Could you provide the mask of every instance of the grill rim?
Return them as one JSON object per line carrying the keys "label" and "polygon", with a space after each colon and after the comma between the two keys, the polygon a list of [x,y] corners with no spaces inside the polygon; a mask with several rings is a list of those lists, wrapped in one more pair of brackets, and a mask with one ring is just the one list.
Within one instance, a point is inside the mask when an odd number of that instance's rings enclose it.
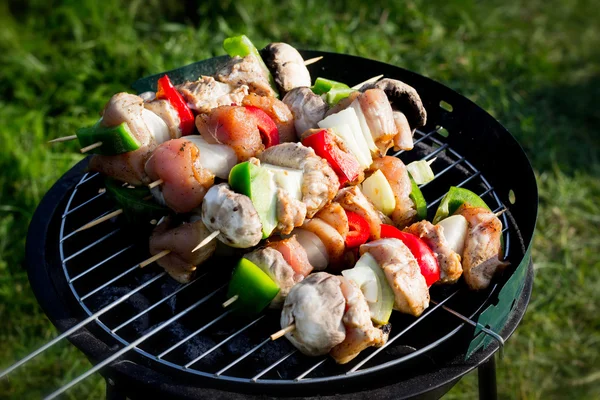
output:
{"label": "grill rim", "polygon": [[[59,181],[51,190],[46,196],[40,205],[34,217],[35,221],[39,216],[37,212],[44,211],[42,206],[46,200],[47,197],[60,197],[60,194],[65,192],[69,190],[73,185],[73,183],[65,184],[66,181],[72,182],[72,181],[77,179],[77,175],[74,170],[76,170],[78,167],[83,168],[82,164],[86,164],[86,159],[79,163],[79,164],[66,174],[64,178]],[[60,328],[58,329],[64,330],[60,327],[61,323],[65,326],[66,330],[70,326],[74,325],[74,323],[68,323],[72,319],[73,313],[61,313],[66,315],[57,317],[55,323],[55,319],[51,318],[52,322]],[[28,264],[31,268],[30,255],[34,255],[34,252],[30,251],[30,247],[36,247],[36,241],[39,250],[39,243],[44,242],[39,240],[35,240],[32,242],[29,237],[32,236],[32,231],[35,227],[33,222],[28,236],[27,245]],[[56,311],[55,306],[52,313],[44,306],[46,303],[46,296],[39,294],[39,289],[37,290],[34,289],[38,301],[48,316],[52,314]],[[303,52],[303,54],[317,55],[334,56],[353,57],[351,58],[361,59],[360,57],[356,57],[336,54],[332,53],[316,52]],[[27,272],[30,272],[30,280],[32,283],[32,287],[34,286],[33,283],[34,280],[40,277],[37,273],[32,276],[30,267]],[[490,116],[486,113],[487,117],[493,121],[497,124],[496,129],[500,128],[502,130],[506,131],[507,134],[510,135],[501,125]],[[316,379],[312,379],[310,378],[305,381],[299,382],[294,386],[299,386],[305,384],[316,383],[314,382],[309,382]],[[43,285],[47,285],[49,281],[53,282],[53,288],[56,292],[57,289],[55,285],[53,279],[47,279],[42,285],[42,289],[47,288]],[[525,247],[529,247],[533,238],[528,235],[524,235],[526,239],[529,238],[529,243],[525,240],[523,244]],[[362,59],[363,61],[367,61],[370,63],[376,63],[397,69],[399,67],[396,67],[370,60]],[[429,79],[418,75],[417,75],[409,71],[399,69],[403,72],[417,76],[420,79]],[[49,211],[56,211],[56,208],[53,210],[46,209],[45,216],[41,216],[42,219],[47,217]],[[431,81],[436,85],[442,87],[447,90],[451,90],[436,82]],[[461,101],[468,100],[459,95],[457,93],[453,92],[456,95],[461,97]],[[517,142],[510,136],[513,141],[519,148],[523,152]],[[518,229],[522,230],[523,228],[522,223],[518,224]],[[537,199],[537,188],[534,188],[536,196],[536,201]],[[471,162],[471,157],[467,157],[467,161]],[[437,109],[433,107],[428,107],[428,111],[433,108],[435,110]],[[48,273],[49,268],[42,268]],[[44,260],[44,264],[47,261],[43,256],[41,259]],[[451,145],[452,150],[457,148],[453,145]],[[63,311],[66,310],[66,307],[60,307]],[[536,211],[535,215],[537,215],[537,201],[536,202]],[[271,384],[268,382],[262,382],[266,385]],[[477,106],[472,103],[471,104],[481,111]],[[531,167],[527,161],[530,172],[531,171]],[[255,385],[260,389],[262,385]],[[525,257],[521,262],[526,262]],[[486,172],[485,176],[489,178],[488,174]],[[85,317],[86,315],[82,312],[82,316]],[[462,151],[459,153],[463,154],[464,152]],[[111,354],[110,350],[107,354]],[[56,202],[59,203],[61,199]],[[64,281],[64,274],[62,278]],[[80,312],[84,310],[79,309]],[[523,157],[526,159],[523,153]],[[40,213],[44,215],[44,212]],[[358,374],[352,374],[356,376]],[[102,356],[98,358],[103,358]],[[65,182],[62,180],[65,179]],[[48,219],[52,220],[53,218]],[[476,366],[471,367],[475,368]]]}

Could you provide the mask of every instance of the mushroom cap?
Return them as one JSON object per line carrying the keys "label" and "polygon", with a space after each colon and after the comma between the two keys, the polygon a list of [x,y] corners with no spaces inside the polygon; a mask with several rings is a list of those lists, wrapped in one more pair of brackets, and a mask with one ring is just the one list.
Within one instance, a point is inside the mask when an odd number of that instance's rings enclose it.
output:
{"label": "mushroom cap", "polygon": [[427,120],[427,113],[420,97],[416,90],[411,86],[398,80],[388,78],[384,78],[374,83],[370,83],[363,85],[360,89],[361,92],[374,88],[382,89],[386,94],[393,108],[399,110],[405,114],[412,130],[424,126]]}

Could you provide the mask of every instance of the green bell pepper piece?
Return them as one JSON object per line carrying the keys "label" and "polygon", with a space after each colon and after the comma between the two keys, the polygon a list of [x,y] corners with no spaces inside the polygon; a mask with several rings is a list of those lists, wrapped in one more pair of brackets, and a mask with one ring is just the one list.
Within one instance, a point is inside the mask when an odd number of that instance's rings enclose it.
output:
{"label": "green bell pepper piece", "polygon": [[123,209],[123,212],[129,224],[138,226],[146,224],[153,219],[158,219],[169,214],[169,209],[156,203],[147,197],[151,195],[150,190],[146,187],[126,188],[122,186],[122,183],[112,179],[105,179],[105,185],[107,192],[117,203],[119,208]]}
{"label": "green bell pepper piece", "polygon": [[443,219],[455,213],[457,209],[465,203],[475,207],[481,207],[490,210],[489,206],[476,194],[467,189],[452,186],[442,200],[437,210],[432,223],[436,224]]}
{"label": "green bell pepper piece", "polygon": [[249,55],[253,55],[258,59],[262,69],[266,72],[269,80],[269,84],[275,93],[275,97],[279,98],[279,94],[273,77],[268,68],[262,59],[258,50],[246,35],[241,35],[224,39],[223,46],[224,49],[230,57],[238,56],[243,58]]}
{"label": "green bell pepper piece", "polygon": [[124,122],[117,126],[109,127],[100,126],[101,119],[96,124],[91,127],[81,128],[77,130],[76,134],[82,148],[98,142],[102,142],[101,146],[91,151],[91,153],[103,155],[116,155],[137,150],[140,146],[140,144],[131,132],[127,124]]}
{"label": "green bell pepper piece", "polygon": [[227,298],[238,296],[236,300],[232,305],[234,310],[245,315],[254,315],[259,313],[266,308],[279,292],[280,288],[263,270],[249,260],[242,258],[237,265],[233,272],[231,280],[228,287]]}
{"label": "green bell pepper piece", "polygon": [[324,78],[319,77],[315,80],[315,84],[310,88],[314,93],[319,95],[330,92],[329,91],[334,88],[339,89],[350,89],[348,85],[337,81],[331,80]]}
{"label": "green bell pepper piece", "polygon": [[268,238],[277,225],[276,206],[277,202],[276,195],[276,187],[274,182],[273,175],[269,170],[255,165],[249,162],[245,162],[235,165],[230,172],[229,179],[229,184],[235,192],[248,196],[251,200],[258,214],[262,224],[263,238]]}
{"label": "green bell pepper piece", "polygon": [[410,178],[412,186],[411,192],[409,196],[413,201],[415,203],[415,207],[417,211],[417,216],[418,220],[424,220],[427,216],[427,203],[419,187],[411,176]]}
{"label": "green bell pepper piece", "polygon": [[341,100],[348,97],[351,93],[355,92],[355,90],[350,88],[332,88],[326,95],[326,100],[330,107],[335,105]]}

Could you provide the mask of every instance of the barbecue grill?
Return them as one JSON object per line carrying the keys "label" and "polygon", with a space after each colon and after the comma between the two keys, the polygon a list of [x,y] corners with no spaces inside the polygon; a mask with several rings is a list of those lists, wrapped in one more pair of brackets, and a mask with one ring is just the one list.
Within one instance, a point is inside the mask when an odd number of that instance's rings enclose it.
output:
{"label": "barbecue grill", "polygon": [[[286,340],[271,341],[268,336],[279,329],[279,311],[269,311],[249,320],[232,314],[219,305],[225,300],[225,289],[235,257],[225,252],[197,269],[197,276],[188,284],[178,284],[154,264],[141,269],[137,264],[148,257],[148,231],[143,227],[129,226],[121,216],[82,232],[76,229],[115,210],[116,206],[103,191],[103,178],[86,170],[88,158],[75,165],[48,191],[32,219],[27,240],[27,266],[32,289],[46,314],[63,335],[31,355],[31,358],[65,336],[88,357],[95,367],[60,390],[65,390],[97,370],[107,379],[107,397],[152,398],[246,399],[261,396],[297,397],[344,394],[349,398],[395,399],[409,397],[441,397],[466,373],[479,366],[480,394],[495,397],[495,373],[494,354],[512,334],[525,313],[534,279],[530,255],[538,202],[535,176],[524,152],[514,138],[493,117],[462,96],[435,81],[394,66],[353,56],[313,51],[302,51],[303,58],[325,57],[309,67],[312,76],[322,76],[348,83],[362,82],[377,73],[406,82],[418,91],[428,112],[428,125],[415,133],[415,150],[393,154],[405,161],[438,158],[432,166],[437,178],[420,187],[427,201],[430,219],[450,185],[465,187],[481,195],[493,211],[508,210],[501,216],[506,254],[511,264],[484,292],[470,292],[462,282],[452,286],[434,286],[431,290],[432,303],[419,319],[393,312],[391,337],[383,348],[366,350],[349,364],[340,366],[327,357],[310,358],[301,354]],[[175,83],[213,73],[227,58],[218,57],[167,72]],[[155,89],[157,75],[137,81],[133,87],[139,92]]]}

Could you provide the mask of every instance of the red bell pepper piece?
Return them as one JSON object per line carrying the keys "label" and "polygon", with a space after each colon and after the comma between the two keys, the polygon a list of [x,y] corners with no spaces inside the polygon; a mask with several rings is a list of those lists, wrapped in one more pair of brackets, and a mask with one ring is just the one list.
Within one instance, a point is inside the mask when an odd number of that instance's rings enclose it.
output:
{"label": "red bell pepper piece", "polygon": [[180,129],[183,136],[192,134],[195,128],[195,117],[181,94],[172,84],[168,76],[165,75],[158,80],[158,87],[156,95],[156,99],[166,99],[174,107],[180,119]]}
{"label": "red bell pepper piece", "polygon": [[370,230],[369,225],[365,218],[358,214],[354,212],[349,211],[345,210],[348,219],[349,231],[346,236],[345,243],[347,248],[354,248],[366,243],[368,239],[370,234]]}
{"label": "red bell pepper piece", "polygon": [[381,238],[396,238],[401,240],[409,249],[416,259],[429,288],[434,283],[440,279],[440,268],[436,257],[433,252],[422,239],[415,235],[405,232],[403,232],[393,226],[385,224],[381,224]]}
{"label": "red bell pepper piece", "polygon": [[266,148],[279,144],[279,134],[277,126],[271,117],[265,112],[261,109],[255,106],[245,106],[246,110],[256,119],[258,129],[261,135],[262,141]]}
{"label": "red bell pepper piece", "polygon": [[323,129],[303,139],[301,144],[313,148],[316,154],[326,160],[339,177],[340,185],[354,181],[360,173],[361,169],[359,163],[352,155],[345,152],[339,148],[332,135],[327,129]]}

